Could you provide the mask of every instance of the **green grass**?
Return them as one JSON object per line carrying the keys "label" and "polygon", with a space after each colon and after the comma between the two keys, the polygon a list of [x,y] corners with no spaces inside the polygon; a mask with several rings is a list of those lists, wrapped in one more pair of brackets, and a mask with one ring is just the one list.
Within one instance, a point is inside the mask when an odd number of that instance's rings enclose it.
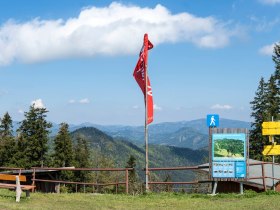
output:
{"label": "green grass", "polygon": [[65,194],[53,194],[31,193],[31,198],[27,199],[23,193],[20,203],[15,203],[15,192],[2,189],[0,191],[0,209],[35,209],[67,210],[94,209],[181,209],[185,209],[198,210],[202,209],[209,210],[228,210],[235,209],[239,210],[244,209],[251,209],[256,210],[260,209],[271,210],[279,209],[280,205],[280,194],[273,192],[262,193],[258,194],[253,192],[247,192],[243,195],[235,194],[220,194],[213,196],[198,194],[165,193],[155,194],[154,193],[150,194],[136,196],[124,195],[102,194],[85,194],[81,193]]}

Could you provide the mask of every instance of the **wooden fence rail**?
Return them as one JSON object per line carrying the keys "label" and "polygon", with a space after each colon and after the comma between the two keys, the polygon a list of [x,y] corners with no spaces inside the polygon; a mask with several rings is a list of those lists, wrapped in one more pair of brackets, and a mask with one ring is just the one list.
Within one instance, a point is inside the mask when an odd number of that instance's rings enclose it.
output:
{"label": "wooden fence rail", "polygon": [[[127,194],[129,191],[129,171],[135,170],[132,168],[71,168],[73,167],[65,168],[48,168],[36,167],[32,167],[33,172],[32,177],[32,185],[36,185],[36,182],[45,182],[49,183],[66,184],[76,184],[76,192],[77,190],[77,185],[83,185],[85,189],[85,185],[92,186],[110,186],[115,185],[117,190],[118,185],[125,185],[125,190]],[[125,181],[123,182],[104,183],[83,182],[77,182],[62,180],[54,180],[40,179],[36,179],[36,171],[100,171],[121,172],[125,172]]]}
{"label": "wooden fence rail", "polygon": [[[120,185],[125,185],[125,192],[128,193],[129,189],[129,171],[135,170],[132,168],[71,168],[73,167],[65,168],[52,168],[44,167],[46,168],[37,167],[33,167],[32,170],[33,171],[32,176],[32,185],[36,185],[36,182],[56,183],[61,184],[71,184],[87,186],[110,186],[114,185],[116,188]],[[125,172],[124,181],[119,181],[108,183],[79,182],[75,182],[66,180],[42,179],[36,178],[36,172],[40,171],[91,171],[100,172],[104,171],[117,172]],[[266,179],[271,179],[275,180],[280,181],[280,178],[269,176],[266,175],[266,170],[264,166],[268,164],[280,165],[279,163],[265,162],[258,162],[254,163],[248,163],[248,169],[252,166],[261,165],[261,176],[253,176],[251,175],[245,179],[245,182],[250,180],[254,180],[258,179],[262,180],[263,189],[266,191],[267,187]],[[209,169],[208,165],[203,166],[177,167],[153,168],[149,168],[149,172],[164,171],[179,171],[190,170],[194,171],[198,170]],[[181,181],[177,182],[167,181],[168,182],[160,181],[151,181],[147,184],[152,185],[160,184],[158,185],[180,185],[178,184],[184,185],[197,184],[202,183],[213,182],[213,180],[203,180]],[[0,167],[0,170],[4,173],[8,173],[17,174],[21,175],[25,169],[21,168],[5,167]],[[207,170],[203,170],[206,172],[207,174]],[[145,167],[143,170],[145,171]]]}

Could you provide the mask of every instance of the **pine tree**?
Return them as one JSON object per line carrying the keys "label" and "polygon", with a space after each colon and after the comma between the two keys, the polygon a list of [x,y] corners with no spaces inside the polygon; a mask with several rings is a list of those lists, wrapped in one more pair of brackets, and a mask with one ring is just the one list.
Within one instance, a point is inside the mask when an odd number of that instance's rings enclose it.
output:
{"label": "pine tree", "polygon": [[11,163],[14,155],[15,153],[15,139],[13,136],[13,131],[12,120],[8,112],[6,112],[1,121],[0,128],[0,165],[3,166],[10,166]]}
{"label": "pine tree", "polygon": [[[276,112],[273,116],[275,121],[279,121],[280,119],[280,83],[280,41],[277,45],[276,43],[274,47],[274,52],[272,56],[272,59],[275,65],[275,67],[274,78],[276,87],[275,96],[274,96],[276,99],[275,103],[278,110],[276,110]],[[279,136],[275,136],[275,142],[279,142],[280,137]],[[276,160],[278,159],[278,163],[280,161],[279,157],[277,157]]]}
{"label": "pine tree", "polygon": [[54,156],[53,154],[54,162],[54,166],[57,167],[67,167],[72,166],[74,158],[72,141],[69,132],[69,127],[67,123],[61,123],[59,132],[58,133],[54,140]]}
{"label": "pine tree", "polygon": [[251,103],[252,107],[252,112],[251,117],[253,117],[254,121],[251,125],[252,129],[250,131],[250,157],[261,160],[263,158],[262,154],[263,146],[269,143],[268,141],[268,137],[262,136],[262,123],[266,121],[271,121],[272,119],[275,121],[280,120],[280,114],[279,116],[280,108],[280,43],[275,45],[274,49],[274,53],[272,59],[275,64],[275,71],[273,75],[272,74],[267,83],[261,78],[258,89],[256,95],[254,99]]}
{"label": "pine tree", "polygon": [[6,112],[3,117],[1,121],[0,127],[0,131],[1,137],[9,137],[13,136],[13,129],[12,120],[8,112]]}
{"label": "pine tree", "polygon": [[276,79],[276,75],[271,75],[271,76],[267,84],[266,96],[266,107],[267,117],[266,121],[271,121],[272,119],[275,121],[279,119],[280,104],[279,91],[279,87],[277,86]]}
{"label": "pine tree", "polygon": [[37,108],[34,104],[30,106],[29,111],[24,114],[25,118],[20,124],[20,126],[18,130],[19,136],[18,148],[21,150],[20,153],[25,156],[25,163],[21,163],[23,167],[41,166],[42,167],[47,157],[48,147],[48,136],[50,132],[49,129],[52,125],[46,119],[47,115],[46,114],[48,111],[44,108]]}
{"label": "pine tree", "polygon": [[[77,142],[75,146],[75,161],[75,167],[80,168],[89,168],[90,166],[90,156],[88,143],[86,139],[81,136],[78,136],[77,138]],[[76,181],[85,182],[89,179],[89,173],[86,171],[75,171],[75,173]]]}
{"label": "pine tree", "polygon": [[136,158],[132,155],[130,155],[129,160],[127,162],[126,168],[133,168],[133,170],[131,171],[129,171],[129,193],[135,195],[136,193],[140,193],[141,189],[141,183],[140,185],[139,180],[136,171]]}
{"label": "pine tree", "polygon": [[255,94],[254,101],[250,102],[252,110],[251,117],[255,120],[251,123],[250,138],[250,148],[249,150],[250,154],[250,158],[261,160],[262,159],[262,155],[263,145],[267,142],[267,138],[263,136],[262,135],[262,123],[268,118],[267,113],[267,100],[266,95],[267,85],[264,80],[264,78],[261,78],[258,88]]}
{"label": "pine tree", "polygon": [[[164,182],[172,182],[172,178],[170,174],[168,174],[170,173],[166,174],[166,176],[164,180]],[[168,192],[172,192],[172,184],[166,184],[165,187],[165,191]]]}
{"label": "pine tree", "polygon": [[274,73],[276,78],[278,87],[280,86],[280,42],[277,44],[275,44],[274,49],[274,54],[272,55],[272,59],[275,64],[275,73]]}

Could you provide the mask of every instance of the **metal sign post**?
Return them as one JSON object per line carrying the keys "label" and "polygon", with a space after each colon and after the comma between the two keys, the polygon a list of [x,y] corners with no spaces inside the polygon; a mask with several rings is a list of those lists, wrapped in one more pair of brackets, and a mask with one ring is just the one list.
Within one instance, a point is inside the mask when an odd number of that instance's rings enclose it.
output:
{"label": "metal sign post", "polygon": [[262,125],[262,135],[266,135],[269,136],[269,141],[271,141],[272,145],[268,145],[264,146],[264,149],[262,153],[264,155],[272,155],[272,179],[273,189],[275,192],[274,168],[275,159],[275,155],[280,155],[280,145],[276,145],[278,144],[274,141],[274,135],[280,135],[280,122],[275,122],[273,116],[272,117],[271,122],[263,122]]}
{"label": "metal sign post", "polygon": [[[272,159],[272,179],[273,189],[275,192],[274,178],[274,165],[275,159],[273,154]],[[274,137],[272,134],[272,145],[274,145]],[[272,118],[272,123],[274,119],[273,120],[273,115]]]}

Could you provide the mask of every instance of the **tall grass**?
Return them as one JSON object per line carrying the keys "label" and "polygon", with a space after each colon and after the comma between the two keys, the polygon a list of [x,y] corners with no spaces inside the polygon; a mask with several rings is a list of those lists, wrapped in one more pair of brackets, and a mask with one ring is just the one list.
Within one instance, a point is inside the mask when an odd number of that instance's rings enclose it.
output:
{"label": "tall grass", "polygon": [[214,196],[199,194],[167,193],[161,193],[157,194],[151,193],[135,196],[121,194],[117,195],[111,194],[90,194],[76,193],[54,194],[32,193],[30,199],[27,199],[23,193],[20,203],[15,203],[15,192],[3,189],[0,189],[0,209],[35,209],[67,210],[106,209],[182,209],[201,210],[199,209],[216,210],[234,210],[251,209],[256,210],[260,209],[271,210],[279,209],[280,205],[280,194],[270,191],[266,193],[260,193],[258,194],[248,190],[244,195],[234,194],[219,194]]}

